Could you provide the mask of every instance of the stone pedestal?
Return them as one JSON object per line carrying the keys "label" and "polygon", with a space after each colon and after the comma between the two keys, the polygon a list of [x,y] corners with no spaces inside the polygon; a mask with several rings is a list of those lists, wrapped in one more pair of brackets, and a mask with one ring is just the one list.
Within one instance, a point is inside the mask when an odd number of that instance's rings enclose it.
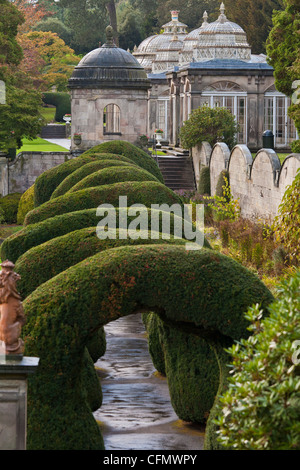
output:
{"label": "stone pedestal", "polygon": [[16,358],[12,359],[4,356],[0,356],[0,450],[26,450],[27,407],[27,381],[28,375],[35,373],[40,359],[31,357]]}

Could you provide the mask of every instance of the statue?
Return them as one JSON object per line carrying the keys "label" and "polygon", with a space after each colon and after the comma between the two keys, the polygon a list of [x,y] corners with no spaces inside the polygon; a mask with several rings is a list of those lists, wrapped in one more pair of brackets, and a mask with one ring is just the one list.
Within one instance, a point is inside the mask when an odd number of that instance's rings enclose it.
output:
{"label": "statue", "polygon": [[20,336],[22,327],[26,321],[20,294],[17,292],[16,283],[21,277],[14,271],[15,264],[7,260],[1,264],[2,271],[0,273],[0,342],[2,342],[2,346],[0,349],[0,353],[4,354],[7,356],[23,355],[24,349],[24,343]]}

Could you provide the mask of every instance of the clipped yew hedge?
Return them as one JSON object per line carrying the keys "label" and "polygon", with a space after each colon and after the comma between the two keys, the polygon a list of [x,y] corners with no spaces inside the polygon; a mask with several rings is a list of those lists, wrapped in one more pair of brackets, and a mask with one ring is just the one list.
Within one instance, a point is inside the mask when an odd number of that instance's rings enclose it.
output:
{"label": "clipped yew hedge", "polygon": [[[235,261],[211,250],[186,251],[185,247],[166,245],[128,246],[106,250],[71,267],[40,286],[23,302],[28,321],[24,327],[26,355],[40,357],[40,365],[36,374],[29,378],[28,403],[28,449],[65,449],[98,450],[103,448],[103,440],[90,411],[78,372],[82,366],[86,342],[92,333],[109,322],[143,309],[156,312],[168,326],[205,339],[213,349],[219,362],[221,377],[218,393],[226,388],[228,356],[224,349],[236,340],[249,335],[248,324],[244,314],[248,306],[259,302],[263,311],[273,299],[271,293],[255,275]],[[213,406],[207,427],[207,433],[213,432]],[[195,347],[192,339],[189,347]]]}
{"label": "clipped yew hedge", "polygon": [[105,154],[107,153],[97,154],[95,153],[90,155],[83,154],[80,156],[67,161],[42,173],[35,181],[34,198],[34,205],[37,207],[49,200],[53,192],[66,177],[86,164],[96,160],[110,160],[132,162],[124,156],[119,155]]}
{"label": "clipped yew hedge", "polygon": [[18,207],[17,218],[17,223],[21,226],[24,222],[25,217],[27,213],[34,209],[34,186],[33,184],[30,188],[23,193],[19,201]]}
{"label": "clipped yew hedge", "polygon": [[27,251],[20,257],[16,263],[16,271],[20,274],[21,278],[17,285],[22,298],[26,298],[29,295],[40,285],[63,271],[87,258],[105,250],[120,246],[130,245],[159,244],[163,243],[174,244],[185,244],[188,240],[171,238],[170,240],[162,240],[163,233],[158,233],[158,239],[153,241],[150,237],[150,232],[145,233],[141,230],[139,239],[134,239],[125,236],[124,239],[119,237],[120,232],[124,237],[125,231],[117,229],[116,234],[116,239],[109,239],[103,240],[98,238],[95,227],[92,227],[74,231],[60,237],[57,237],[47,242],[32,248]]}
{"label": "clipped yew hedge", "polygon": [[68,193],[75,192],[84,189],[98,186],[118,183],[122,182],[145,181],[154,181],[158,182],[157,178],[155,177],[147,171],[137,167],[118,167],[114,168],[108,168],[99,170],[84,178],[69,190]]}
{"label": "clipped yew hedge", "polygon": [[87,163],[76,170],[66,177],[57,187],[52,194],[50,199],[52,199],[63,195],[84,178],[89,175],[95,172],[104,168],[108,168],[114,166],[137,166],[133,163],[130,163],[125,161],[121,161],[118,159],[115,160],[111,159],[107,160],[103,158],[102,160],[98,160]]}
{"label": "clipped yew hedge", "polygon": [[126,141],[115,141],[105,142],[96,146],[89,150],[85,152],[85,155],[92,155],[99,152],[104,153],[109,153],[122,155],[128,158],[135,163],[144,169],[148,171],[156,176],[160,182],[164,183],[163,177],[161,172],[158,166],[153,157],[148,154],[141,149],[130,143]]}
{"label": "clipped yew hedge", "polygon": [[110,204],[117,208],[120,196],[127,196],[128,206],[138,203],[149,207],[153,204],[181,204],[180,198],[171,190],[161,183],[149,181],[143,182],[124,182],[84,189],[73,193],[69,193],[51,200],[36,208],[27,214],[24,223],[25,225],[34,224],[57,215],[86,209],[95,208],[102,204]]}
{"label": "clipped yew hedge", "polygon": [[[71,232],[85,228],[92,228],[95,232],[95,228],[101,219],[96,213],[96,209],[91,209],[72,212],[56,216],[36,224],[29,225],[4,240],[1,246],[1,259],[9,259],[15,263],[18,259],[22,255],[32,248],[42,244],[57,237],[65,235]],[[148,225],[150,229],[150,220],[151,213],[156,215],[159,224],[158,227],[160,232],[164,232],[163,211],[158,210],[148,209]],[[119,226],[119,221],[123,218],[123,212],[127,218],[127,228],[136,218],[136,216],[129,216],[127,212],[127,208],[116,210],[116,215],[117,229]],[[176,227],[180,225],[183,227],[183,237],[184,235],[183,219],[182,219],[170,212],[170,233],[173,234]],[[210,245],[206,239],[204,239],[204,246],[210,249]]]}

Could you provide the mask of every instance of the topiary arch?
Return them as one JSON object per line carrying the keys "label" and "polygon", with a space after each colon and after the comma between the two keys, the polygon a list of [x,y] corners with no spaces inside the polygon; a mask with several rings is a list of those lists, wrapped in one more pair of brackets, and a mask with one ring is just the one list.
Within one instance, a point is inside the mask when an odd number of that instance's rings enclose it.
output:
{"label": "topiary arch", "polygon": [[[163,245],[113,248],[89,258],[63,272],[39,287],[25,300],[24,305],[28,320],[25,328],[26,354],[40,357],[40,365],[37,374],[29,380],[29,420],[31,424],[28,436],[28,448],[39,449],[103,449],[103,444],[100,432],[82,395],[81,378],[78,374],[82,363],[86,344],[93,333],[104,325],[121,317],[143,311],[155,311],[166,324],[185,332],[205,338],[215,351],[220,367],[221,376],[220,387],[224,388],[227,357],[224,351],[232,342],[248,335],[247,324],[243,314],[249,305],[260,302],[264,308],[273,298],[259,279],[233,260],[207,249],[187,252],[184,247]],[[214,440],[209,432],[207,441]]]}
{"label": "topiary arch", "polygon": [[[1,247],[1,258],[13,261],[22,277],[20,286],[27,319],[23,332],[26,347],[25,355],[41,357],[36,375],[29,379],[28,412],[28,449],[79,450],[104,448],[101,432],[91,412],[101,406],[101,389],[93,364],[106,351],[104,325],[123,316],[139,312],[152,312],[153,319],[149,339],[153,346],[152,357],[162,353],[160,366],[166,371],[173,407],[179,418],[199,422],[205,422],[211,408],[206,435],[206,448],[217,448],[213,423],[217,385],[221,391],[226,385],[227,358],[223,348],[249,334],[244,314],[250,305],[259,302],[264,309],[274,298],[259,279],[235,261],[213,251],[204,238],[204,249],[187,252],[184,239],[166,238],[163,220],[164,209],[159,209],[158,237],[154,241],[141,230],[137,239],[121,237],[122,229],[117,224],[117,237],[113,240],[99,240],[95,228],[98,223],[97,208],[100,203],[112,204],[119,215],[130,223],[134,218],[127,213],[127,208],[118,208],[119,196],[127,196],[129,204],[145,204],[149,222],[151,205],[178,205],[182,210],[182,200],[162,183],[162,175],[154,160],[125,141],[99,145],[80,156],[47,171],[38,178],[34,186],[35,208],[27,214],[24,228],[4,241]],[[171,213],[170,228],[184,224],[183,217]],[[87,180],[88,187],[74,192],[70,191],[75,185],[85,186]],[[218,360],[220,377],[216,377]]]}

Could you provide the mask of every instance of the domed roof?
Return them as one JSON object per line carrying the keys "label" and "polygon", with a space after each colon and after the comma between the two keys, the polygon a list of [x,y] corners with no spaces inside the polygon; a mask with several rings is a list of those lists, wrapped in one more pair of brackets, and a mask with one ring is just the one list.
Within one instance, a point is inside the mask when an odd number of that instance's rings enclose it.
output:
{"label": "domed roof", "polygon": [[148,89],[150,85],[146,72],[134,56],[129,52],[115,46],[113,42],[113,35],[111,26],[106,28],[107,42],[101,47],[89,52],[79,63],[75,68],[68,84],[69,88],[129,88]]}
{"label": "domed roof", "polygon": [[212,23],[207,23],[207,17],[201,27],[188,35],[184,42],[184,47],[180,59],[180,63],[182,64],[194,61],[199,62],[204,60],[219,59],[237,59],[247,61],[251,61],[251,49],[248,43],[245,31],[238,25],[228,20],[225,14],[225,7],[223,2],[220,7],[220,14],[217,20]]}
{"label": "domed roof", "polygon": [[179,41],[181,41],[186,37],[187,33],[187,25],[184,24],[178,21],[178,11],[172,11],[172,20],[161,27],[163,28],[163,34],[153,35],[151,36],[142,41],[142,42],[133,54],[144,68],[148,72],[152,70],[152,64],[156,56],[156,53],[160,50],[164,50],[169,48],[170,44],[173,40],[175,32]]}

